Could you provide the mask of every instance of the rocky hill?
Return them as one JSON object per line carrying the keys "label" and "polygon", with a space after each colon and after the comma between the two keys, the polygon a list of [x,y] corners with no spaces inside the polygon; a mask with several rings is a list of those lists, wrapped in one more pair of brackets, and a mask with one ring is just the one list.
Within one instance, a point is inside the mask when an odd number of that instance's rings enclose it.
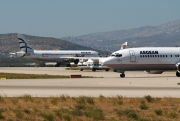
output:
{"label": "rocky hill", "polygon": [[121,44],[125,42],[129,42],[127,43],[132,47],[151,46],[180,46],[180,20],[175,20],[177,21],[174,21],[157,26],[146,26],[138,28],[135,28],[127,30],[119,30],[115,31],[107,32],[94,33],[80,36],[76,37],[70,37],[62,38],[71,42],[90,47],[103,50],[111,51],[115,51],[119,49]]}
{"label": "rocky hill", "polygon": [[[34,49],[39,50],[94,50],[98,51],[98,50],[83,46],[73,43],[60,39],[48,37],[40,37],[36,36],[24,35],[26,39],[27,39]],[[0,34],[0,55],[1,57],[5,57],[9,56],[9,52],[14,52],[19,51],[19,46],[18,42],[17,35],[16,33],[12,33],[10,34]],[[99,51],[100,53],[103,51]]]}

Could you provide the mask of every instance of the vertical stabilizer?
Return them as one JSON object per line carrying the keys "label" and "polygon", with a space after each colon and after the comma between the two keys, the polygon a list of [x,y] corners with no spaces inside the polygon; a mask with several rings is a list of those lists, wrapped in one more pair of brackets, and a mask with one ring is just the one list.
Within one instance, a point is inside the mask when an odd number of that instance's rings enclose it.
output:
{"label": "vertical stabilizer", "polygon": [[19,44],[20,48],[20,51],[22,51],[26,53],[32,51],[33,51],[32,47],[31,47],[23,35],[19,34],[18,35]]}

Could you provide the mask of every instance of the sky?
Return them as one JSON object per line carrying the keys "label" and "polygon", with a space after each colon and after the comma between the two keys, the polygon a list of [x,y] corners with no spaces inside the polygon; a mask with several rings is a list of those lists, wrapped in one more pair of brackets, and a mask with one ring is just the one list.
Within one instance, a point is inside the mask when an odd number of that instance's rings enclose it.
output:
{"label": "sky", "polygon": [[92,33],[101,32],[120,30],[128,29],[145,26],[155,26],[163,24],[172,21],[180,19],[180,0],[0,0],[0,34],[13,33],[18,33],[38,36],[51,37],[55,37],[57,38],[71,36],[78,36]]}

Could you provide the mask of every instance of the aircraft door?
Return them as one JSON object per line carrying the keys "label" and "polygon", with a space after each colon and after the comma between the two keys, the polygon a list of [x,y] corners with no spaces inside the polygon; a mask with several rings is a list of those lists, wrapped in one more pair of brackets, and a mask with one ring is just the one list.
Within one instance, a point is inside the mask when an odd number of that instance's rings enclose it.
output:
{"label": "aircraft door", "polygon": [[129,51],[130,55],[130,61],[132,62],[136,62],[136,59],[135,52],[132,50]]}

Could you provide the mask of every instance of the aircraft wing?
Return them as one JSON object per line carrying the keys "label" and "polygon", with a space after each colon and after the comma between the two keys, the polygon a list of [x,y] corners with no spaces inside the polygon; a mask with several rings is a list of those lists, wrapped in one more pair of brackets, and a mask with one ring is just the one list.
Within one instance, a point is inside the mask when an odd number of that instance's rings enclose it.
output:
{"label": "aircraft wing", "polygon": [[73,59],[86,60],[90,59],[94,61],[99,61],[99,59],[103,59],[107,57],[62,57],[68,59]]}

